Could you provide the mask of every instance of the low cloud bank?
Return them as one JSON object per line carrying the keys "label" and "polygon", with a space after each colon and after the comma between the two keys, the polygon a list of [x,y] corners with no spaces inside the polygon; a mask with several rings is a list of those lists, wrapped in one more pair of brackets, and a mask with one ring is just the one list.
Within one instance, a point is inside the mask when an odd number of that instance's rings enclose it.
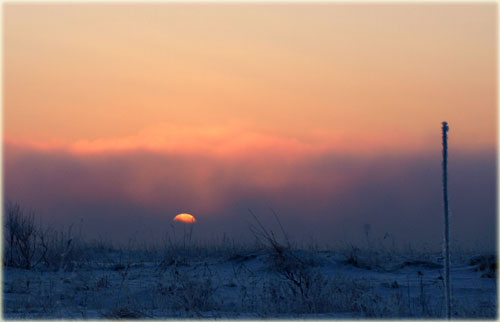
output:
{"label": "low cloud bank", "polygon": [[[386,243],[393,239],[399,247],[409,243],[439,248],[443,227],[440,152],[361,156],[348,156],[329,151],[293,158],[281,153],[246,153],[244,157],[228,159],[185,153],[162,153],[141,149],[109,153],[73,154],[63,150],[40,150],[7,143],[4,150],[4,194],[6,199],[16,201],[36,210],[44,224],[59,227],[81,223],[84,233],[90,237],[101,237],[119,241],[140,240],[159,241],[166,233],[173,234],[172,218],[181,211],[196,215],[197,221],[194,227],[194,237],[206,239],[221,238],[223,233],[238,240],[249,240],[253,238],[247,227],[252,220],[247,209],[252,209],[264,223],[273,229],[277,228],[270,210],[274,208],[291,237],[301,243],[319,242]],[[449,182],[452,229],[452,240],[465,248],[489,247],[496,247],[496,151],[450,151]]]}

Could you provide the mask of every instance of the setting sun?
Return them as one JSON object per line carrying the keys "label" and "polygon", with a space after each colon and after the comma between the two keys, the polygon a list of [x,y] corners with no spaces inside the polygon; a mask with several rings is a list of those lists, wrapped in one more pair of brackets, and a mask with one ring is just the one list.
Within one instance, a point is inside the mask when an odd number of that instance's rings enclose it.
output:
{"label": "setting sun", "polygon": [[186,223],[195,223],[196,221],[195,217],[193,215],[186,213],[182,213],[177,215],[176,215],[173,220],[176,221],[178,221]]}

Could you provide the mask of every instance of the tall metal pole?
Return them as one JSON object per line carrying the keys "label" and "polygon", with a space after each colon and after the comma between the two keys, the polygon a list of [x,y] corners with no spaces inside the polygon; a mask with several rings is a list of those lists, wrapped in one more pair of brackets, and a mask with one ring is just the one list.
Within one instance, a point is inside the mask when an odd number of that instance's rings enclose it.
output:
{"label": "tall metal pole", "polygon": [[448,148],[447,141],[447,133],[449,129],[447,122],[442,122],[442,133],[443,155],[443,160],[442,164],[443,170],[443,178],[442,176],[444,207],[444,222],[445,224],[444,235],[445,242],[444,249],[445,285],[445,287],[446,318],[451,320],[451,304],[450,281],[450,265],[449,242],[449,215],[448,192],[447,181],[448,177],[447,166],[447,161],[448,157],[447,152]]}

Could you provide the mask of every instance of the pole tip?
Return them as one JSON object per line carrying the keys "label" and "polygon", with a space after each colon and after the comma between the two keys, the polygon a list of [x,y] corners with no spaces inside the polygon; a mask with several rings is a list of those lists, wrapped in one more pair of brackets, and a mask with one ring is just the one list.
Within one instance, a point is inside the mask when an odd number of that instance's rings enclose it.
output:
{"label": "pole tip", "polygon": [[444,131],[448,131],[449,129],[448,123],[445,121],[443,121],[442,124],[442,128]]}

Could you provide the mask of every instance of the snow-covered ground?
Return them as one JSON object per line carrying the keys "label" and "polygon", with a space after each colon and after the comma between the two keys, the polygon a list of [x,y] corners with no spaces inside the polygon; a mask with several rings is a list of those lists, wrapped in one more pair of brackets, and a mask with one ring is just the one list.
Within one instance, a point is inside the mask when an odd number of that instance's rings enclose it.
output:
{"label": "snow-covered ground", "polygon": [[[131,319],[135,318],[150,319],[171,317],[182,318],[248,318],[252,319],[273,318],[413,318],[442,318],[444,314],[441,255],[431,253],[395,254],[390,252],[362,251],[355,249],[319,251],[244,247],[228,250],[215,250],[180,247],[166,250],[124,250],[88,249],[85,255],[58,268],[48,268],[41,265],[29,270],[10,267],[3,267],[3,318],[8,319],[44,318]],[[469,255],[464,253],[453,257],[451,273],[454,317],[497,319],[496,255],[490,254]]]}

